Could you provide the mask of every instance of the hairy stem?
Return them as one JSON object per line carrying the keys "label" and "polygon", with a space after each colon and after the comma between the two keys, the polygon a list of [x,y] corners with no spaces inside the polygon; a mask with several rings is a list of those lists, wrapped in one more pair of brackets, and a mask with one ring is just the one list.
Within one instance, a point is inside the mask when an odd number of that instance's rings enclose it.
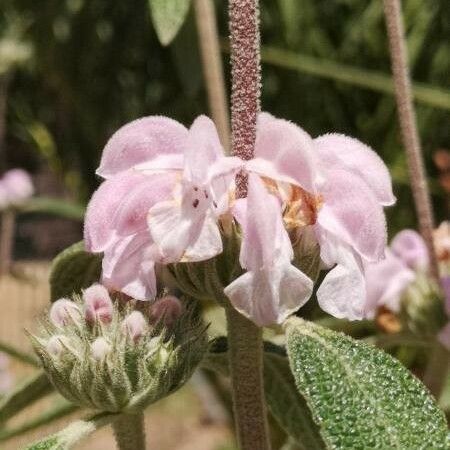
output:
{"label": "hairy stem", "polygon": [[266,450],[270,448],[266,406],[264,398],[263,373],[263,358],[262,329],[236,311],[232,306],[226,308],[228,330],[229,356],[233,401],[233,406],[239,447],[243,450]]}
{"label": "hairy stem", "polygon": [[210,0],[195,0],[194,4],[195,8],[195,12],[205,83],[208,94],[209,108],[214,122],[215,122],[223,147],[228,150],[230,143],[230,131],[228,106],[226,98],[226,91],[223,72],[222,58],[221,56],[214,1]]}
{"label": "hairy stem", "polygon": [[403,143],[406,151],[410,180],[421,233],[427,245],[431,258],[431,268],[434,276],[438,281],[438,266],[433,243],[433,235],[434,221],[423,160],[422,152],[415,114],[408,64],[407,50],[405,39],[400,0],[383,0],[389,43],[396,100]]}
{"label": "hairy stem", "polygon": [[[232,70],[231,116],[232,134],[232,154],[246,160],[252,159],[254,154],[254,148],[256,137],[256,124],[257,116],[260,110],[260,48],[259,25],[259,9],[258,0],[229,0],[231,62]],[[237,197],[245,197],[247,190],[247,179],[242,175],[237,178]]]}
{"label": "hairy stem", "polygon": [[13,242],[14,238],[15,216],[15,212],[8,210],[3,212],[1,219],[0,238],[0,275],[8,273],[10,269],[12,258]]}
{"label": "hairy stem", "polygon": [[[386,23],[389,41],[396,100],[403,142],[405,147],[413,195],[421,233],[426,243],[430,255],[431,271],[434,278],[439,282],[439,274],[438,261],[433,242],[434,218],[428,188],[416,118],[414,109],[404,30],[400,0],[383,0]],[[436,342],[436,346],[431,354],[425,374],[424,381],[436,398],[439,397],[448,372],[448,352],[444,352],[440,344]]]}
{"label": "hairy stem", "polygon": [[146,447],[145,442],[144,415],[142,414],[122,414],[116,418],[112,424],[117,445],[118,450],[145,450]]}

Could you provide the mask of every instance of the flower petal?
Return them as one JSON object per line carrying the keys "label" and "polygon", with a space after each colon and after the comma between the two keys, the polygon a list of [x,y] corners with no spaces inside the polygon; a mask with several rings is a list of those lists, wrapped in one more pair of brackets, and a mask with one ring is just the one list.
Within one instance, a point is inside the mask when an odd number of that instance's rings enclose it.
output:
{"label": "flower petal", "polygon": [[151,176],[147,176],[145,180],[135,186],[124,198],[120,205],[118,206],[112,222],[115,228],[117,235],[124,236],[147,230],[148,226],[147,221],[147,215],[150,208],[157,203],[161,201],[166,200],[171,196],[175,186],[176,176],[170,172],[166,174],[154,174]]}
{"label": "flower petal", "polygon": [[366,303],[365,283],[361,265],[358,256],[353,253],[349,248],[341,247],[337,253],[337,264],[325,277],[317,292],[318,303],[323,310],[337,318],[345,318],[349,320],[360,320],[365,317]]}
{"label": "flower petal", "polygon": [[294,124],[285,120],[276,118],[266,113],[261,113],[258,117],[254,159],[246,162],[246,169],[250,172],[254,172],[278,181],[282,181],[298,185],[309,192],[315,192],[319,181],[316,159],[313,149],[311,137],[303,130]]}
{"label": "flower petal", "polygon": [[204,184],[207,180],[207,174],[210,167],[221,158],[225,158],[223,151],[215,125],[208,117],[201,115],[193,122],[188,135],[185,153],[185,164],[183,178],[188,181],[193,183]]}
{"label": "flower petal", "polygon": [[392,241],[390,247],[393,253],[405,263],[409,268],[416,270],[426,270],[429,265],[429,256],[427,247],[421,235],[414,230],[406,229],[397,234]]}
{"label": "flower petal", "polygon": [[239,200],[232,211],[243,229],[244,238],[241,245],[240,260],[241,266],[249,270],[225,288],[224,292],[230,299],[235,308],[259,325],[263,326],[273,323],[281,323],[290,314],[302,306],[309,298],[312,292],[313,284],[309,278],[289,263],[293,256],[292,246],[283,224],[279,202],[275,197],[268,193],[263,183],[258,176],[250,173],[248,195],[247,200]]}
{"label": "flower petal", "polygon": [[184,150],[188,132],[186,128],[176,121],[166,117],[160,116],[149,116],[130,122],[118,130],[110,139],[104,148],[100,165],[97,171],[98,175],[107,178],[126,170],[138,164],[153,160],[159,158],[159,166],[167,166],[167,161],[164,162],[164,157],[168,156],[171,157],[178,154],[182,155]]}
{"label": "flower petal", "polygon": [[124,238],[119,241],[105,252],[103,260],[102,283],[108,288],[122,292],[133,298],[140,300],[151,300],[155,298],[156,294],[156,279],[154,270],[155,264],[152,257],[154,253],[151,240],[148,233],[138,233],[138,234]]}
{"label": "flower petal", "polygon": [[274,265],[266,270],[252,271],[247,272],[235,280],[225,288],[224,292],[236,309],[259,326],[266,326],[276,323],[280,324],[290,315],[301,307],[312,296],[313,282],[299,270],[290,264]]}
{"label": "flower petal", "polygon": [[367,305],[368,317],[373,317],[378,307],[383,306],[394,312],[400,312],[400,301],[402,295],[410,284],[413,283],[416,277],[413,271],[408,268],[401,260],[388,249],[386,251],[386,258],[376,263],[370,263],[365,266],[365,274],[367,297]]}
{"label": "flower petal", "polygon": [[324,204],[318,214],[318,224],[348,244],[367,260],[372,261],[377,261],[383,257],[387,238],[385,217],[381,206],[368,186],[358,177],[349,172],[341,170],[329,171],[327,183],[323,189]]}
{"label": "flower petal", "polygon": [[146,177],[142,174],[132,171],[128,171],[102,183],[92,197],[87,208],[84,227],[84,239],[86,249],[91,252],[102,252],[113,242],[116,235],[112,220],[125,197],[129,194],[130,191],[141,183],[146,181]]}
{"label": "flower petal", "polygon": [[318,154],[321,162],[326,169],[344,169],[358,176],[371,188],[379,202],[385,206],[394,204],[396,200],[393,194],[391,178],[388,169],[380,157],[369,147],[358,140],[341,134],[327,134],[314,139],[313,143],[314,147]]}
{"label": "flower petal", "polygon": [[[208,259],[222,252],[222,241],[216,220],[209,209],[201,209],[201,203],[195,203],[195,198],[193,203],[183,200],[182,204],[175,200],[158,203],[150,209],[147,219],[150,232],[161,255],[164,263],[184,261],[198,261]],[[195,204],[200,205],[195,208]]]}

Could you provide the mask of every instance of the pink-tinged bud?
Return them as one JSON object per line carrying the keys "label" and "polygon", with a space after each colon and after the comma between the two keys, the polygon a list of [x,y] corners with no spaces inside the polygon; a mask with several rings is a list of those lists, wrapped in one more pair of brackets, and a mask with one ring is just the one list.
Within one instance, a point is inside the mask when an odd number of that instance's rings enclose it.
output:
{"label": "pink-tinged bud", "polygon": [[83,291],[83,297],[85,304],[85,317],[87,321],[93,323],[99,320],[104,323],[108,323],[111,322],[113,313],[113,305],[107,289],[103,286],[99,284],[95,284]]}
{"label": "pink-tinged bud", "polygon": [[54,356],[60,356],[64,350],[64,347],[63,343],[66,339],[66,337],[61,335],[55,335],[51,337],[50,338],[45,346],[47,351],[47,352]]}
{"label": "pink-tinged bud", "polygon": [[106,339],[102,337],[98,337],[91,345],[92,357],[98,361],[104,359],[111,350],[111,346],[107,341]]}
{"label": "pink-tinged bud", "polygon": [[9,204],[19,204],[33,195],[34,189],[30,175],[25,171],[21,169],[12,169],[5,174],[1,180],[7,194]]}
{"label": "pink-tinged bud", "polygon": [[124,320],[122,324],[122,329],[124,333],[127,333],[134,342],[137,343],[141,337],[145,334],[148,329],[148,325],[143,315],[138,311],[134,311],[128,315]]}
{"label": "pink-tinged bud", "polygon": [[77,305],[72,301],[68,299],[62,298],[54,302],[50,310],[49,315],[51,321],[55,326],[62,327],[68,325],[72,323],[76,323],[80,322],[81,317],[81,313]]}
{"label": "pink-tinged bud", "polygon": [[183,308],[182,304],[180,300],[174,296],[168,295],[156,301],[152,306],[150,312],[150,316],[152,323],[156,323],[162,321],[164,325],[169,327],[173,325],[180,316],[182,314]]}

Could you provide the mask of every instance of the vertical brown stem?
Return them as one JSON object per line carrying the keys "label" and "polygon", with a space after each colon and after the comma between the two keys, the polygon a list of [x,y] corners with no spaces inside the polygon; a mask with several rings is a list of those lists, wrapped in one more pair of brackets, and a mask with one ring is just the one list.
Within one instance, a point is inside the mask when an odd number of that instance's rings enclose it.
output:
{"label": "vertical brown stem", "polygon": [[7,210],[3,212],[1,219],[0,238],[0,275],[7,274],[10,270],[12,258],[13,243],[14,239],[15,221],[15,214],[12,210]]}
{"label": "vertical brown stem", "polygon": [[227,327],[229,347],[229,355],[233,400],[233,407],[239,448],[243,450],[269,450],[270,446],[266,406],[265,401],[263,379],[263,357],[262,330],[242,315],[231,306],[226,309],[227,319]]}
{"label": "vertical brown stem", "polygon": [[230,130],[228,106],[226,98],[226,91],[223,72],[223,67],[219,43],[219,39],[216,20],[216,14],[214,4],[214,0],[195,0],[194,4],[199,41],[203,67],[203,71],[208,95],[209,106],[212,117],[216,125],[222,144],[225,149],[229,150],[230,142]]}
{"label": "vertical brown stem", "polygon": [[433,243],[433,235],[434,221],[421,148],[412,96],[407,54],[400,0],[383,0],[389,43],[397,107],[403,143],[406,151],[410,180],[421,233],[427,245],[430,254],[432,274],[437,280],[439,277],[438,266]]}
{"label": "vertical brown stem", "polygon": [[[232,113],[231,121],[232,127],[232,154],[246,160],[253,159],[256,134],[256,124],[257,116],[260,110],[260,47],[259,24],[259,7],[258,0],[230,0],[229,2],[232,79],[231,109]],[[237,197],[245,197],[247,190],[247,178],[241,175],[237,179]]]}
{"label": "vertical brown stem", "polygon": [[[229,345],[229,360],[233,401],[236,429],[239,446],[243,450],[269,450],[270,446],[263,377],[263,353],[262,330],[229,305],[226,310]],[[232,74],[231,118],[232,128],[232,154],[246,160],[253,158],[256,135],[256,126],[257,116],[260,110],[260,48],[259,25],[259,0],[229,0],[230,34]],[[247,178],[241,173],[236,180],[238,197],[245,197],[247,193]]]}
{"label": "vertical brown stem", "polygon": [[[431,266],[431,272],[435,279],[439,282],[439,274],[438,261],[433,243],[433,235],[434,221],[421,148],[412,96],[406,45],[400,0],[383,0],[386,23],[389,41],[396,100],[403,142],[405,147],[414,200],[419,222],[420,230],[429,250]],[[429,358],[428,365],[425,371],[424,381],[436,398],[440,396],[448,371],[448,353],[438,341]]]}

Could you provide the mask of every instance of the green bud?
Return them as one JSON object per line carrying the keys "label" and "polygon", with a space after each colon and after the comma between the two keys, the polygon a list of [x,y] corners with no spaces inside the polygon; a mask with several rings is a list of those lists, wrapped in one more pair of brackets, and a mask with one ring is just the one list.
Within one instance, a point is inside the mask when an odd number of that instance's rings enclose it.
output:
{"label": "green bud", "polygon": [[[48,320],[43,321],[40,336],[31,336],[32,344],[50,380],[58,391],[69,400],[80,406],[107,412],[138,413],[150,404],[168,395],[180,387],[188,380],[203,357],[207,347],[206,328],[201,319],[196,303],[191,301],[187,307],[184,304],[182,312],[168,328],[162,320],[152,325],[146,315],[135,310],[135,303],[129,302],[125,307],[121,307],[118,301],[114,301],[111,320],[107,322],[100,320],[93,322],[85,319],[78,321],[71,321],[61,327]],[[85,309],[81,298],[77,297],[74,301],[80,310]]]}

